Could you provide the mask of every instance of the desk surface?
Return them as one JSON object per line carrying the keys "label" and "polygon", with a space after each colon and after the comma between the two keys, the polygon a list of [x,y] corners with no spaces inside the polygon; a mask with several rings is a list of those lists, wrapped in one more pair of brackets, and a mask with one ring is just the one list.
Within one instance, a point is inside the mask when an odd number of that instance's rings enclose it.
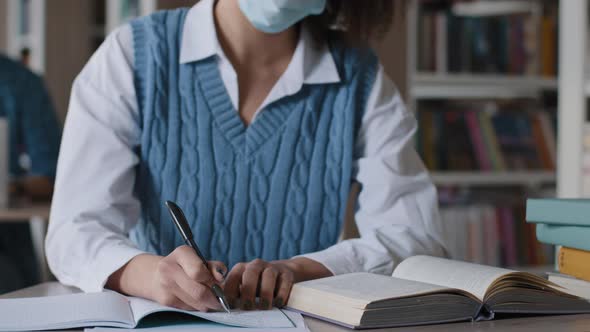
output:
{"label": "desk surface", "polygon": [[[463,323],[436,325],[416,327],[375,330],[367,330],[373,332],[383,331],[398,332],[410,331],[427,332],[456,331],[504,331],[508,332],[512,331],[517,332],[531,331],[540,332],[552,332],[556,331],[563,332],[586,332],[590,331],[590,314],[585,315],[549,316],[523,318],[505,319],[485,322],[471,323]],[[0,296],[2,298],[35,297],[70,294],[80,292],[77,289],[64,286],[56,282],[40,284],[36,286]],[[306,318],[306,322],[309,328],[312,332],[336,332],[353,331],[314,319]]]}
{"label": "desk surface", "polygon": [[49,219],[50,209],[50,203],[46,202],[47,203],[38,203],[22,204],[12,207],[4,208],[0,208],[0,223],[15,222],[28,222],[32,218],[40,218],[46,221]]}

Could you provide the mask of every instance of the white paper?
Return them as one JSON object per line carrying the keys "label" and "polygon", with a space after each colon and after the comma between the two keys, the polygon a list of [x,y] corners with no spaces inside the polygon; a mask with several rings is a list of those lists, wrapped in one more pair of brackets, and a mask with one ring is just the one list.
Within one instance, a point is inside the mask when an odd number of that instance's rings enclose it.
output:
{"label": "white paper", "polygon": [[[276,332],[310,332],[305,323],[302,315],[296,312],[287,310],[281,310],[290,320],[296,326],[289,328],[244,328],[228,326],[204,320],[177,322],[172,322],[168,325],[164,325],[147,327],[142,327],[134,329],[134,331],[147,332],[158,332],[201,331],[224,332],[267,332],[271,331]],[[84,332],[122,332],[122,330],[117,328],[99,328],[87,328]]]}
{"label": "white paper", "polygon": [[135,321],[139,321],[144,317],[152,313],[159,312],[177,312],[184,313],[198,317],[218,323],[239,327],[268,328],[276,328],[295,327],[289,319],[282,311],[276,308],[272,310],[258,311],[250,311],[232,310],[232,313],[218,312],[206,313],[194,311],[186,311],[164,306],[152,301],[134,297],[129,297],[129,299]]}
{"label": "white paper", "polygon": [[415,256],[405,260],[397,266],[393,274],[393,277],[429,283],[464,290],[476,296],[479,300],[483,301],[488,288],[495,280],[505,275],[516,271],[493,267],[427,256]]}
{"label": "white paper", "polygon": [[95,326],[107,322],[110,326],[133,327],[133,317],[126,298],[114,292],[103,292],[101,293],[93,293],[31,298],[0,299],[0,331],[19,331],[56,329]]}
{"label": "white paper", "polygon": [[351,273],[329,278],[317,279],[295,284],[293,294],[297,294],[297,290],[311,289],[321,292],[318,296],[337,296],[347,298],[349,303],[355,302],[361,310],[367,305],[372,302],[387,299],[392,299],[425,294],[443,291],[447,289],[446,287],[420,282],[409,280],[394,278],[382,275],[367,273]]}
{"label": "white paper", "polygon": [[0,208],[6,208],[8,204],[8,198],[9,166],[9,142],[8,123],[5,118],[0,118]]}

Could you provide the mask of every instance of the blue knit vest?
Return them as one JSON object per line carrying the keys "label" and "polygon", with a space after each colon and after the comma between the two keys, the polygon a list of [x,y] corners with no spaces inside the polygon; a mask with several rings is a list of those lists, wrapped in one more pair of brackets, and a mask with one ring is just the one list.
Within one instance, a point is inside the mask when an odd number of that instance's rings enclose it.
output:
{"label": "blue knit vest", "polygon": [[192,227],[195,239],[206,257],[224,262],[229,265],[258,258],[269,260],[282,259],[327,248],[338,240],[350,187],[355,137],[376,75],[377,58],[370,52],[332,46],[332,52],[342,81],[336,84],[306,85],[296,94],[281,99],[266,107],[248,128],[243,124],[226,91],[214,57],[185,64],[178,63],[183,27],[187,9],[159,12],[132,22],[135,53],[135,82],[140,111],[142,133],[136,184],[137,195],[141,202],[141,219],[130,235],[140,249],[165,256],[183,243],[163,204],[165,200],[176,201],[184,211]]}

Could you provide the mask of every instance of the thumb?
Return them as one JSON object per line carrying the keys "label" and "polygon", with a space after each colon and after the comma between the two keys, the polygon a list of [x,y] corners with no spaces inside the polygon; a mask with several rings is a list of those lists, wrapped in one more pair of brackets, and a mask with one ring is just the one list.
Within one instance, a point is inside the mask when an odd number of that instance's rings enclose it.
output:
{"label": "thumb", "polygon": [[220,283],[224,281],[225,277],[227,274],[227,268],[224,263],[223,263],[219,261],[209,261],[208,263],[208,267],[214,277],[216,281]]}

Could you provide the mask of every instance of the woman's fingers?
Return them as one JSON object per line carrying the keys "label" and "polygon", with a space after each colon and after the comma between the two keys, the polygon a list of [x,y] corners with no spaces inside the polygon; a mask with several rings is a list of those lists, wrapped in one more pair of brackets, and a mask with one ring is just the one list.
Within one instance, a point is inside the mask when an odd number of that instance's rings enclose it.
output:
{"label": "woman's fingers", "polygon": [[269,265],[262,271],[261,276],[259,291],[259,303],[258,308],[263,310],[267,310],[272,308],[275,288],[276,282],[279,275],[279,271],[274,267]]}
{"label": "woman's fingers", "polygon": [[220,283],[223,282],[227,274],[227,268],[224,263],[217,261],[209,261],[208,263],[208,267],[216,281]]}
{"label": "woman's fingers", "polygon": [[269,309],[273,306],[282,307],[287,303],[290,291],[294,282],[294,274],[289,268],[281,264],[276,264],[270,263],[260,260],[255,260],[249,263],[242,263],[236,264],[229,273],[226,279],[224,290],[227,297],[233,307],[237,307],[238,298],[242,309],[249,310],[253,309],[256,303],[256,299],[258,296],[258,309]]}
{"label": "woman's fingers", "polygon": [[205,265],[194,251],[193,249],[187,246],[179,247],[171,254],[176,261],[182,268],[188,277],[194,281],[209,285],[209,286],[213,285],[216,281],[209,269],[207,265]]}
{"label": "woman's fingers", "polygon": [[[179,308],[197,310],[202,311],[219,310],[221,307],[217,299],[211,290],[211,286],[217,282],[207,265],[203,264],[191,247],[183,246],[178,248],[168,256],[162,259],[158,265],[157,278],[159,281],[158,302],[169,306],[173,306]],[[222,263],[216,262],[212,262],[210,265],[220,270],[225,268]],[[220,276],[220,272],[215,272]]]}
{"label": "woman's fingers", "polygon": [[221,310],[221,305],[209,286],[195,281],[184,274],[178,274],[175,279],[178,287],[175,292],[176,296],[185,303],[191,306],[195,310],[206,312],[210,310]]}
{"label": "woman's fingers", "polygon": [[184,295],[185,292],[177,281],[182,276],[184,276],[184,271],[174,260],[164,259],[158,263],[157,277],[158,281],[157,287],[158,289],[155,300],[161,304],[166,306],[178,308],[186,310],[196,310],[200,309],[200,303],[185,296]]}
{"label": "woman's fingers", "polygon": [[225,280],[224,288],[224,292],[226,297],[230,303],[231,308],[235,308],[239,305],[238,300],[240,297],[240,286],[242,278],[242,275],[245,269],[246,265],[245,263],[237,263],[228,274]]}
{"label": "woman's fingers", "polygon": [[247,264],[242,276],[240,291],[240,297],[242,309],[246,310],[250,310],[254,309],[258,286],[262,271],[264,270],[266,263],[259,259],[257,259]]}
{"label": "woman's fingers", "polygon": [[287,270],[281,272],[276,283],[276,295],[274,301],[274,306],[281,308],[287,303],[288,299],[294,280],[294,276],[292,272]]}

